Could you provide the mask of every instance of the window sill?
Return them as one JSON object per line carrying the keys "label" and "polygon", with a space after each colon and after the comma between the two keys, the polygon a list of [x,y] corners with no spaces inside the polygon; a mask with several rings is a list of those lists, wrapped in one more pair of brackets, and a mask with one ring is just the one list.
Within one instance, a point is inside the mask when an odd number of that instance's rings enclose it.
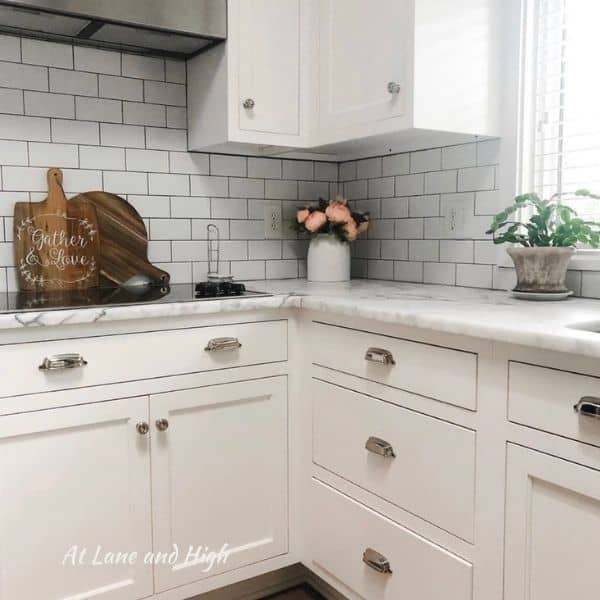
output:
{"label": "window sill", "polygon": [[[582,271],[600,271],[600,250],[577,250],[571,259],[569,266],[569,270]],[[499,259],[498,264],[499,268],[514,268],[514,264],[508,254],[503,253]]]}

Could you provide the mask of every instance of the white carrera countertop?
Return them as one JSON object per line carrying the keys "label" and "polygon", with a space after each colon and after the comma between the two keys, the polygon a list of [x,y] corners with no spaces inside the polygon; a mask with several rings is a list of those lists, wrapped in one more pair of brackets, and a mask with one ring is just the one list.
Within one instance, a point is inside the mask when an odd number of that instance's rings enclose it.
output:
{"label": "white carrera countertop", "polygon": [[251,282],[248,289],[266,292],[273,296],[218,300],[165,303],[155,303],[52,310],[37,312],[11,312],[0,314],[0,329],[7,329],[153,318],[168,318],[181,316],[289,308],[309,309],[326,313],[397,323],[408,326],[595,357],[600,357],[600,334],[568,328],[570,324],[597,321],[600,325],[600,300],[574,299],[558,302],[533,302],[514,299],[507,292],[445,286],[363,280],[357,279],[348,283],[332,284],[309,283],[305,280],[291,280]]}

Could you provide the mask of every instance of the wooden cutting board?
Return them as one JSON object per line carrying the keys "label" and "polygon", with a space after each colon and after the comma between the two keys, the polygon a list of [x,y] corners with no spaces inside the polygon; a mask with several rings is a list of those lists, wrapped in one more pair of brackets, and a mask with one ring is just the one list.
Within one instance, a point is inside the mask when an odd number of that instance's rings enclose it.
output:
{"label": "wooden cutting board", "polygon": [[102,242],[100,248],[99,265],[101,285],[120,285],[127,282],[132,276],[143,275],[148,277],[152,285],[165,285],[169,283],[170,274],[156,267],[149,262],[147,253],[148,249],[147,232],[144,222],[134,207],[121,197],[106,192],[94,191],[75,196],[69,202],[77,206],[92,205],[95,209]]}
{"label": "wooden cutting board", "polygon": [[67,201],[62,187],[63,175],[60,169],[53,168],[48,171],[48,196],[44,201],[37,203],[20,202],[15,204],[14,215],[14,248],[19,288],[23,290],[54,290],[85,289],[98,286],[99,280],[98,262],[100,243],[95,208],[91,203],[82,201],[76,204]]}

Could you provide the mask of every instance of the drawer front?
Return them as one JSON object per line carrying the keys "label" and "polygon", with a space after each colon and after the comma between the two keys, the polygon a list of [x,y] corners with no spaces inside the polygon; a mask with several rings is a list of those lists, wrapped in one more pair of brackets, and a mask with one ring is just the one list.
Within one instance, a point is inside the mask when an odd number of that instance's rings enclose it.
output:
{"label": "drawer front", "polygon": [[473,541],[475,481],[475,455],[476,435],[473,431],[390,404],[322,381],[314,380],[313,407],[313,458],[314,462],[369,491],[418,516],[468,541]]}
{"label": "drawer front", "polygon": [[[97,385],[172,375],[205,371],[287,360],[287,321],[265,322],[228,325],[122,335],[9,345],[0,347],[0,397]],[[65,353],[77,353],[86,361],[87,365],[69,369],[46,370],[39,368],[44,359]],[[236,338],[242,346],[216,343],[217,348],[211,351],[206,350],[208,342],[220,338]]]}
{"label": "drawer front", "polygon": [[[409,599],[420,600],[439,600],[443,598],[455,600],[470,600],[472,596],[472,565],[466,561],[317,481],[312,481],[311,499],[314,524],[312,550],[313,562],[331,574],[343,584],[365,599],[390,600]],[[363,562],[363,553],[368,549],[372,549],[388,560],[391,573],[380,573]]]}
{"label": "drawer front", "polygon": [[594,445],[600,446],[600,418],[574,410],[575,405],[583,398],[590,398],[593,407],[594,402],[600,412],[600,378],[592,377],[549,368],[525,364],[511,361],[509,365],[509,404],[508,413],[510,421],[537,429]]}
{"label": "drawer front", "polygon": [[[325,324],[315,323],[315,338],[319,341],[313,345],[314,363],[363,378],[371,380],[472,410],[476,410],[477,366],[477,354],[394,338]],[[372,353],[371,360],[366,359],[367,351],[371,348],[380,349],[389,353],[395,364],[379,362],[386,355],[381,353]]]}

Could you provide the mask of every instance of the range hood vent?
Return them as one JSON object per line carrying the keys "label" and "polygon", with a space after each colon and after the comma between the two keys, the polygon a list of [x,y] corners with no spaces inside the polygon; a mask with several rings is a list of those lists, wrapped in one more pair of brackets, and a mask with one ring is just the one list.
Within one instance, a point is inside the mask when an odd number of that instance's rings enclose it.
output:
{"label": "range hood vent", "polygon": [[0,31],[59,41],[72,41],[76,43],[149,54],[178,57],[190,57],[217,44],[226,39],[226,0],[20,0],[0,0]]}

